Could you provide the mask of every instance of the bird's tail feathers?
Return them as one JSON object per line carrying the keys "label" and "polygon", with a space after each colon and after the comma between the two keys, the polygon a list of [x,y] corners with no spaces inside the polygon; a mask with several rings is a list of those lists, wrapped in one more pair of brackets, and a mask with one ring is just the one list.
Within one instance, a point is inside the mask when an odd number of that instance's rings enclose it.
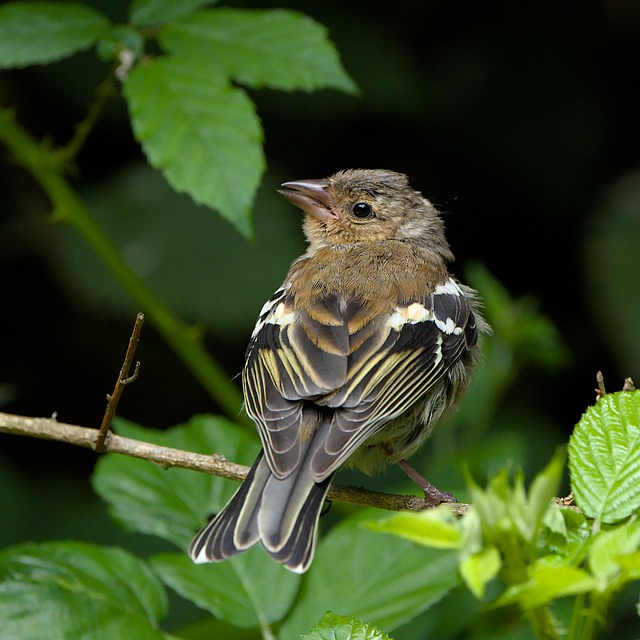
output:
{"label": "bird's tail feathers", "polygon": [[281,480],[272,474],[262,451],[241,486],[221,512],[196,535],[189,548],[190,557],[197,563],[222,561],[250,548],[258,541],[273,558],[294,572],[301,573],[308,569],[315,551],[317,524],[321,509],[331,481],[331,476],[317,484],[313,479],[308,465],[302,464],[289,476]]}

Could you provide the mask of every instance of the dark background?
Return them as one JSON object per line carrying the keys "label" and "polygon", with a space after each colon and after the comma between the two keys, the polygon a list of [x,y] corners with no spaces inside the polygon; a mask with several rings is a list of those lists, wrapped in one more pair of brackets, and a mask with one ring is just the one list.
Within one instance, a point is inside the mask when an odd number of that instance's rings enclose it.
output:
{"label": "dark background", "polygon": [[[256,240],[249,245],[213,213],[171,193],[158,175],[146,168],[130,130],[123,99],[114,99],[78,159],[73,178],[97,218],[179,317],[205,325],[209,349],[233,377],[241,370],[246,339],[264,299],[280,284],[289,263],[304,249],[297,211],[273,194],[282,180],[325,176],[345,167],[389,168],[409,174],[412,183],[443,210],[459,276],[471,260],[482,261],[514,297],[532,296],[558,329],[569,356],[563,368],[525,368],[504,398],[504,404],[539,414],[552,428],[552,441],[564,442],[586,406],[594,401],[595,371],[602,369],[609,388],[620,388],[625,375],[640,378],[640,340],[638,336],[640,217],[638,66],[640,58],[640,5],[634,0],[563,2],[285,2],[327,26],[347,69],[362,91],[356,98],[328,90],[313,94],[251,91],[264,127],[268,166],[255,208]],[[0,335],[0,410],[97,426],[119,369],[137,308],[118,289],[71,230],[48,223],[48,204],[30,178],[4,156],[0,165],[0,283],[2,331]],[[90,451],[3,435],[0,447],[0,543],[81,534],[86,526],[95,539],[113,538],[86,481],[96,457]],[[17,108],[19,120],[35,134],[63,145],[107,70],[90,52],[52,66],[0,73],[0,104]],[[142,377],[126,391],[118,413],[149,427],[164,428],[217,408],[151,327],[146,325],[138,355],[143,362]],[[118,22],[127,19],[124,2],[92,3]],[[262,9],[279,3],[237,3]]]}

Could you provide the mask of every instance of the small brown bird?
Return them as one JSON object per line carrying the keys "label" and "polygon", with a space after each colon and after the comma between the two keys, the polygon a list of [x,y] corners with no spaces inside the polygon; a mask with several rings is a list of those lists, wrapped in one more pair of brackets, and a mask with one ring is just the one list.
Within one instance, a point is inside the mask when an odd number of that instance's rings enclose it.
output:
{"label": "small brown bird", "polygon": [[[386,170],[344,170],[324,180],[303,180],[284,183],[280,193],[306,213],[304,229],[309,245],[306,253],[293,263],[283,284],[262,308],[248,346],[242,380],[246,409],[258,428],[263,448],[247,477],[225,508],[196,535],[188,552],[197,563],[222,561],[260,542],[269,555],[294,572],[306,572],[314,556],[319,515],[334,473],[345,463],[370,474],[388,462],[402,463],[424,443],[434,427],[458,402],[470,383],[472,370],[479,360],[478,335],[488,329],[478,311],[475,292],[451,277],[446,265],[453,259],[439,215],[430,202],[409,186],[407,176]],[[455,498],[422,481],[425,494],[434,504]]]}

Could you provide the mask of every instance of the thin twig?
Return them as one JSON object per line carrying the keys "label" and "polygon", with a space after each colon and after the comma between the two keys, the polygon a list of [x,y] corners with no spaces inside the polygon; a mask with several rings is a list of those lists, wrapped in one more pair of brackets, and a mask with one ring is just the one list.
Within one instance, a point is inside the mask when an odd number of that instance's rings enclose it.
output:
{"label": "thin twig", "polygon": [[[595,390],[596,394],[596,401],[603,397],[607,394],[604,383],[604,378],[602,372],[598,371],[596,375],[597,387]],[[633,379],[630,377],[626,377],[624,381],[622,391],[626,392],[635,391],[635,385]]]}
{"label": "thin twig", "polygon": [[[104,444],[106,452],[117,453],[150,461],[166,469],[173,467],[185,468],[242,482],[250,468],[229,461],[220,454],[206,455],[135,440],[110,433]],[[63,423],[49,418],[24,417],[0,412],[0,432],[58,441],[83,447],[94,449],[96,429]],[[423,498],[411,495],[387,494],[350,486],[335,485],[330,490],[328,496],[330,500],[394,511],[419,511],[430,507],[429,503]],[[469,505],[458,503],[448,505],[454,512],[461,515],[468,510]]]}
{"label": "thin twig", "polygon": [[596,375],[597,388],[595,389],[596,395],[596,401],[605,396],[607,392],[604,383],[604,378],[602,372],[598,371]]}
{"label": "thin twig", "polygon": [[136,362],[133,374],[129,376],[129,373],[140,337],[141,332],[144,321],[144,314],[138,312],[135,322],[125,356],[124,361],[116,382],[113,393],[107,396],[107,406],[97,435],[95,441],[94,450],[101,453],[107,450],[105,446],[105,442],[114,417],[118,403],[126,386],[132,382],[138,377],[140,366],[140,361]]}

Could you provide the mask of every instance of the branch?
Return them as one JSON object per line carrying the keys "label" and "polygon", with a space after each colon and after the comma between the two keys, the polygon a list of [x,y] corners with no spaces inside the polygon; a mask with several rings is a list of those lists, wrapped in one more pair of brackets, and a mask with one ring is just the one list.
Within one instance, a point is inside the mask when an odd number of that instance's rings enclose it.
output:
{"label": "branch", "polygon": [[[229,461],[223,456],[219,454],[206,455],[158,445],[120,436],[110,432],[104,442],[104,450],[150,461],[166,469],[173,467],[184,468],[242,482],[250,468]],[[98,430],[60,422],[53,419],[26,417],[0,412],[0,432],[63,442],[91,449],[95,448]],[[333,485],[329,491],[328,498],[340,502],[395,511],[419,511],[431,506],[424,498],[411,495],[387,494],[350,486]],[[468,505],[460,503],[449,503],[454,512],[462,516],[468,509]]]}

